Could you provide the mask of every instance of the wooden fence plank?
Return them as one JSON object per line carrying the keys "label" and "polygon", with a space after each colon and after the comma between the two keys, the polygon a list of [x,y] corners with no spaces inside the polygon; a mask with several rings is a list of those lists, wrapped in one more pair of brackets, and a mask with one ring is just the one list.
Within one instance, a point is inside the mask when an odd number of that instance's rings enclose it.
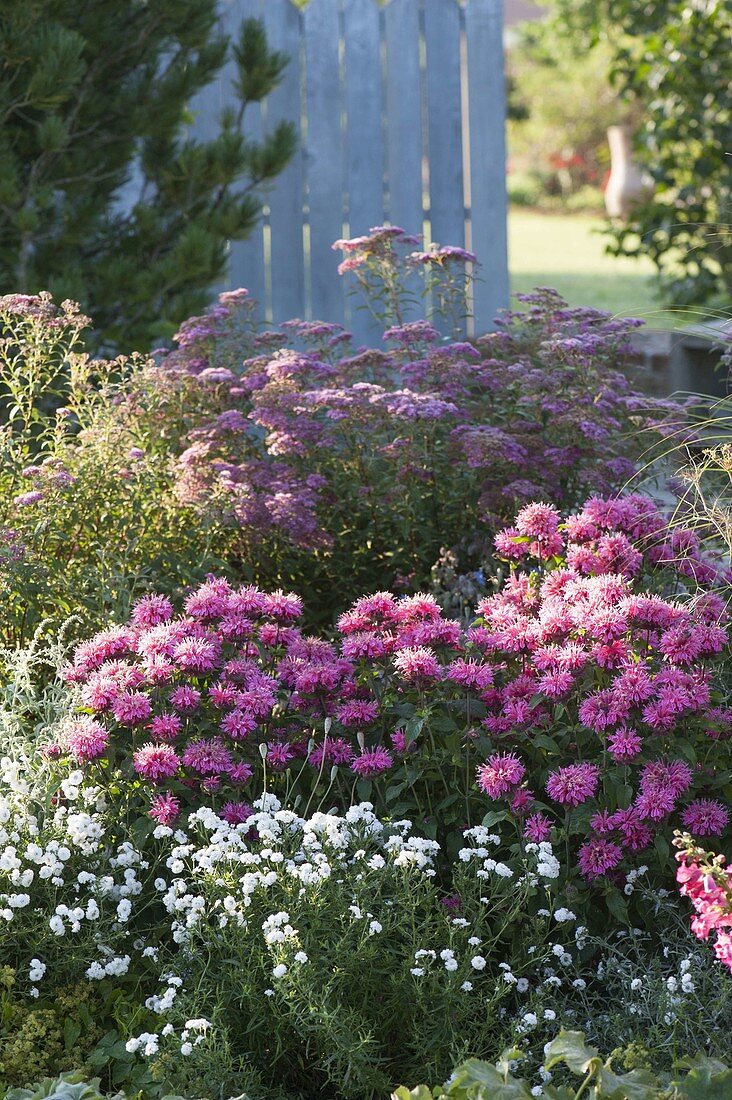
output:
{"label": "wooden fence plank", "polygon": [[[264,316],[266,290],[262,219],[261,215],[249,238],[244,241],[230,243],[228,269],[225,282],[228,290],[244,286],[259,303],[259,316]],[[261,18],[264,11],[264,0],[225,0],[221,7],[221,30],[236,41],[241,23],[244,18],[254,16]],[[227,104],[236,105],[232,82],[237,74],[234,60],[230,59],[221,74],[218,82],[219,92],[218,115]],[[263,133],[261,104],[250,104],[245,113],[243,125],[247,140],[260,141]]]}
{"label": "wooden fence plank", "polygon": [[[385,11],[387,63],[388,189],[388,205],[390,222],[403,228],[408,233],[420,235],[423,230],[423,203],[422,162],[423,157],[421,83],[419,56],[419,6],[416,0],[391,0]],[[421,305],[416,303],[405,312],[407,320],[421,316]],[[414,294],[418,294],[419,280],[411,279],[409,285]]]}
{"label": "wooden fence plank", "polygon": [[310,234],[310,256],[311,308],[313,317],[337,323],[344,322],[344,288],[337,274],[337,257],[331,247],[333,241],[342,236],[344,223],[344,148],[342,126],[342,94],[340,74],[338,0],[316,0],[304,10],[307,126],[306,171]]}
{"label": "wooden fence plank", "polygon": [[[347,122],[346,150],[347,195],[349,232],[351,236],[361,235],[385,221],[384,200],[385,163],[382,118],[384,108],[381,75],[381,56],[380,9],[374,0],[344,0],[343,15],[345,58],[345,99]],[[379,342],[382,328],[361,305],[359,294],[352,294],[346,300],[347,326],[353,334],[355,344]],[[354,279],[348,279],[346,286],[354,284]]]}
{"label": "wooden fence plank", "polygon": [[498,309],[507,305],[509,296],[507,259],[505,119],[505,86],[503,66],[502,21],[502,0],[469,0],[465,12],[469,92],[472,249],[482,264],[481,279],[475,284],[474,295],[475,332],[479,333],[490,328]]}

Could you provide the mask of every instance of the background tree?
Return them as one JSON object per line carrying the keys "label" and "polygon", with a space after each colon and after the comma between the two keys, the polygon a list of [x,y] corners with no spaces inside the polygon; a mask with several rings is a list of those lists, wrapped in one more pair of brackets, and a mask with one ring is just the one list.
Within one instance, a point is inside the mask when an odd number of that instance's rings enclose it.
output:
{"label": "background tree", "polygon": [[[241,127],[246,105],[260,100],[276,86],[287,63],[285,55],[269,50],[261,23],[245,20],[234,43],[219,33],[215,0],[4,0],[0,10],[0,285],[3,292],[50,290],[57,298],[76,298],[93,317],[100,347],[147,349],[205,303],[211,286],[224,270],[227,241],[246,238],[255,224],[262,203],[256,189],[276,176],[292,155],[296,140],[293,126],[282,123],[258,144],[247,140]],[[216,77],[230,58],[239,105],[222,113],[218,132],[201,142],[190,135],[192,97]]]}
{"label": "background tree", "polygon": [[613,228],[612,252],[627,255],[647,254],[657,264],[667,296],[678,304],[700,304],[721,297],[728,303],[732,295],[732,74],[730,48],[732,40],[732,8],[726,0],[553,0],[554,24],[587,48],[610,48],[612,80],[625,100],[645,106],[637,136],[637,158],[655,181],[655,196],[638,208],[629,224]]}
{"label": "background tree", "polygon": [[631,105],[621,103],[609,77],[611,55],[606,43],[589,50],[569,36],[553,19],[520,23],[515,42],[507,53],[507,63],[513,94],[509,99],[509,147],[513,179],[509,181],[512,195],[524,191],[531,204],[568,209],[586,206],[602,208],[601,185],[609,167],[608,126],[634,118]]}

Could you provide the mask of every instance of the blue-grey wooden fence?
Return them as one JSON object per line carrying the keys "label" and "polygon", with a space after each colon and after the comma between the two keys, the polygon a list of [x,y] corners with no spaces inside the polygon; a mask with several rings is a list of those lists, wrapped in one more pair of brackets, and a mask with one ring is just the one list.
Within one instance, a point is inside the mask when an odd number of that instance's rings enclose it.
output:
{"label": "blue-grey wooden fence", "polygon": [[[456,244],[476,252],[481,263],[468,331],[485,331],[508,298],[504,127],[505,121],[501,0],[308,0],[219,0],[223,28],[233,34],[243,18],[254,15],[263,19],[271,46],[288,54],[291,60],[282,83],[263,104],[250,107],[244,124],[254,138],[283,118],[295,121],[300,133],[299,151],[265,196],[261,222],[250,240],[231,244],[226,287],[246,286],[262,304],[267,320],[278,322],[293,316],[344,322],[359,342],[378,339],[378,327],[348,293],[349,281],[336,274],[340,255],[330,250],[333,239],[363,234],[372,226],[390,223],[424,235],[425,243]],[[194,101],[195,130],[203,136],[214,127],[220,110],[232,96],[230,69]]]}

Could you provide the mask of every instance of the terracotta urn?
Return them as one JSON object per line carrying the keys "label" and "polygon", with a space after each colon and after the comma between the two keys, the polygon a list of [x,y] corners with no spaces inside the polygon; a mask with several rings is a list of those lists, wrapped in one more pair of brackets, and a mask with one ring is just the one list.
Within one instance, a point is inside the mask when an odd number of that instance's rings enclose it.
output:
{"label": "terracotta urn", "polygon": [[640,169],[633,159],[632,141],[632,131],[629,126],[622,124],[609,127],[607,133],[611,156],[611,169],[604,195],[606,210],[609,217],[625,221],[630,217],[634,206],[650,197],[653,189],[650,180]]}

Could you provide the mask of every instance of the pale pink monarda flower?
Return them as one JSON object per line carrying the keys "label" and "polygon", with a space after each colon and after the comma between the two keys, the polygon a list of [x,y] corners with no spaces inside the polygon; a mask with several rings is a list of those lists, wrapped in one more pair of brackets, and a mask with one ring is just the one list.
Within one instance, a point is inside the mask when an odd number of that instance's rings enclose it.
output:
{"label": "pale pink monarda flower", "polygon": [[478,766],[476,770],[477,785],[481,791],[493,799],[497,799],[514,789],[522,780],[526,771],[525,767],[518,757],[511,753],[495,753],[483,764]]}
{"label": "pale pink monarda flower", "polygon": [[163,596],[153,594],[142,598],[135,603],[132,612],[131,620],[135,626],[149,628],[158,625],[171,619],[173,615],[173,606],[170,600]]}
{"label": "pale pink monarda flower", "polygon": [[682,824],[690,833],[697,836],[714,835],[719,835],[723,833],[729,822],[729,812],[719,801],[712,799],[698,799],[688,804],[682,814]]}
{"label": "pale pink monarda flower", "polygon": [[178,642],[173,651],[172,657],[176,664],[184,671],[198,675],[214,671],[218,666],[221,654],[221,642],[214,636],[210,635],[206,637],[196,636],[188,637]]}
{"label": "pale pink monarda flower", "polygon": [[108,731],[90,716],[82,716],[75,719],[68,724],[64,732],[64,738],[70,754],[77,762],[82,764],[96,759],[105,754],[109,739]]}
{"label": "pale pink monarda flower", "polygon": [[171,745],[163,743],[147,743],[133,753],[133,765],[138,774],[143,778],[155,783],[175,775],[181,763],[179,756]]}
{"label": "pale pink monarda flower", "polygon": [[558,769],[550,774],[546,786],[546,790],[550,797],[564,805],[576,806],[585,802],[595,794],[598,785],[600,770],[597,765],[585,761]]}
{"label": "pale pink monarda flower", "polygon": [[182,721],[179,715],[172,713],[165,713],[152,717],[150,724],[150,731],[152,735],[165,741],[172,741],[176,739],[180,733],[182,728]]}
{"label": "pale pink monarda flower", "polygon": [[112,712],[115,718],[120,724],[129,726],[138,725],[144,722],[150,717],[152,710],[152,705],[148,696],[142,692],[132,691],[125,691],[116,697],[112,704]]}
{"label": "pale pink monarda flower", "polygon": [[518,562],[529,555],[529,544],[524,540],[516,527],[507,527],[498,532],[494,538],[494,545],[499,556]]}
{"label": "pale pink monarda flower", "polygon": [[415,646],[400,650],[393,658],[396,669],[407,681],[423,684],[440,680],[442,675],[442,669],[436,656],[432,650],[427,647]]}
{"label": "pale pink monarda flower", "polygon": [[540,811],[526,818],[524,826],[523,834],[526,839],[534,843],[540,843],[547,840],[551,833],[552,823],[548,817]]}
{"label": "pale pink monarda flower", "polygon": [[366,749],[350,763],[351,770],[361,778],[369,779],[377,777],[393,766],[393,758],[386,749],[379,747],[372,749]]}
{"label": "pale pink monarda flower", "polygon": [[592,837],[579,848],[578,861],[580,871],[585,878],[590,881],[603,876],[619,864],[623,856],[622,850],[614,843],[602,837]]}
{"label": "pale pink monarda flower", "polygon": [[160,825],[169,826],[173,824],[179,816],[180,812],[180,801],[170,792],[165,792],[153,798],[148,815]]}
{"label": "pale pink monarda flower", "polygon": [[516,517],[515,526],[520,535],[539,540],[552,539],[557,533],[560,520],[560,514],[556,508],[543,502],[532,502],[520,510]]}

